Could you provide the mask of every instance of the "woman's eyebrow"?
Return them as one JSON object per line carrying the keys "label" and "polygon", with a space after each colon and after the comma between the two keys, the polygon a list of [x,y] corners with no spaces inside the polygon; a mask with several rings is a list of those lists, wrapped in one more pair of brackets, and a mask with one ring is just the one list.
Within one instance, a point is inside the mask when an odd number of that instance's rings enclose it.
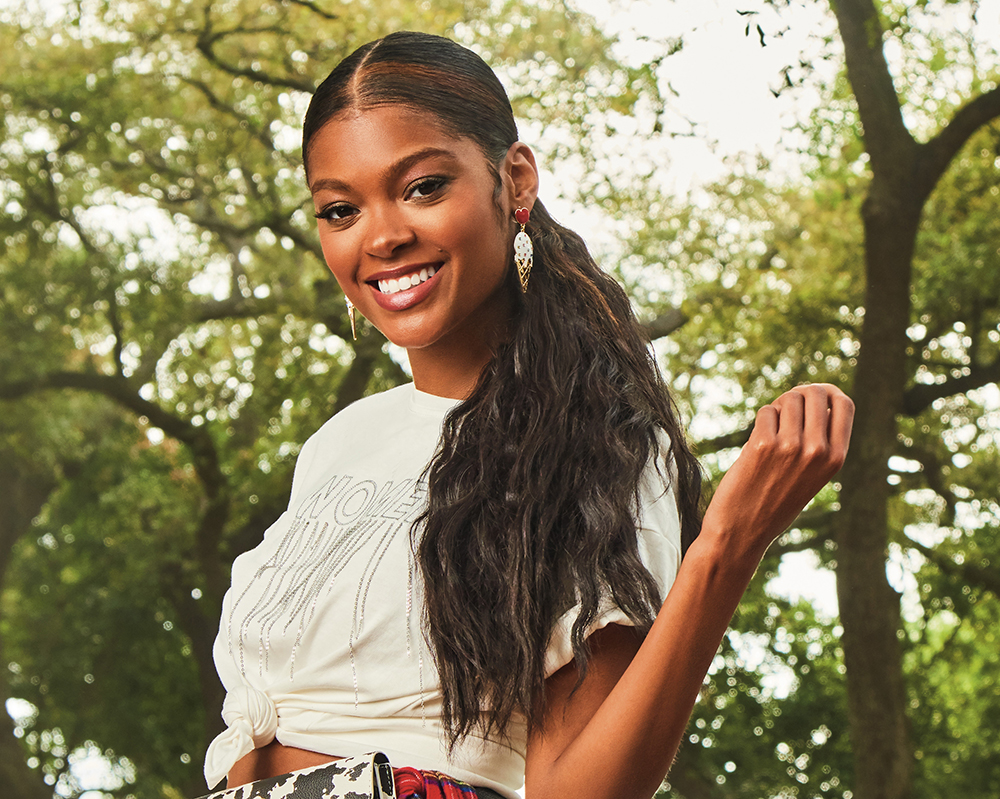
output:
{"label": "woman's eyebrow", "polygon": [[[429,157],[443,157],[454,161],[454,154],[449,150],[437,147],[426,147],[409,154],[393,163],[379,174],[380,180],[385,183],[392,183],[415,164]],[[346,191],[351,189],[350,185],[335,178],[322,178],[315,181],[310,187],[310,192],[315,193],[322,190]]]}

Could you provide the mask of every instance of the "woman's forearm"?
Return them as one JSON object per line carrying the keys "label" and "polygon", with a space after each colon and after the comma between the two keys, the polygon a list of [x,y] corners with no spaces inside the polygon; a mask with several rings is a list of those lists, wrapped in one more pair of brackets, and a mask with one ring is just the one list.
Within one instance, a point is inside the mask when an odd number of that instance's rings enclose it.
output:
{"label": "woman's forearm", "polygon": [[602,678],[579,686],[579,700],[564,680],[552,685],[553,709],[546,714],[546,729],[532,734],[528,748],[526,783],[528,799],[583,795],[597,799],[649,799],[663,779],[675,755],[704,678],[736,608],[768,545],[776,538],[841,467],[846,457],[853,417],[853,404],[839,389],[820,384],[795,388],[759,410],[750,439],[719,485],[704,518],[702,533],[688,550],[675,581],[647,637],[625,668],[619,652],[606,656]]}
{"label": "woman's forearm", "polygon": [[526,782],[526,799],[547,799],[551,797],[586,796],[595,799],[648,799],[656,792],[675,756],[705,676],[733,614],[764,552],[739,551],[714,531],[706,528],[688,551],[674,583],[652,627],[626,670],[583,729],[555,758],[530,757]]}

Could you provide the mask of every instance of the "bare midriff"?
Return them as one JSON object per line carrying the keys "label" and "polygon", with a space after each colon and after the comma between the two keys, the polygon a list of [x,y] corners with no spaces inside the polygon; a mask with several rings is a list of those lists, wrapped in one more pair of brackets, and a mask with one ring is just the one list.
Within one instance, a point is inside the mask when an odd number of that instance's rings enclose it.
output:
{"label": "bare midriff", "polygon": [[276,776],[297,770],[334,761],[341,758],[311,751],[283,745],[275,740],[266,746],[255,749],[236,763],[228,774],[227,787],[231,788],[251,782]]}

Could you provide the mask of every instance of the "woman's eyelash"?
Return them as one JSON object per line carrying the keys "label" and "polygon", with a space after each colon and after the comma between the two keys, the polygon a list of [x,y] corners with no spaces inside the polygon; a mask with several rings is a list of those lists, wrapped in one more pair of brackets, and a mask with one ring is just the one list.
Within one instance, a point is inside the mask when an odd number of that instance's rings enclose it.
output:
{"label": "woman's eyelash", "polygon": [[[322,208],[313,215],[318,219],[323,219],[329,221],[339,221],[345,219],[350,212],[354,211],[353,207],[342,203],[335,203]],[[339,212],[343,212],[343,216],[334,216]]]}
{"label": "woman's eyelash", "polygon": [[418,190],[422,196],[428,196],[438,191],[448,183],[450,179],[440,176],[432,176],[417,180],[408,191],[408,196],[412,197]]}
{"label": "woman's eyelash", "polygon": [[[441,176],[432,176],[418,179],[407,189],[406,198],[423,199],[437,193],[449,183],[451,179]],[[344,221],[350,216],[357,212],[357,209],[350,205],[343,203],[333,203],[322,208],[313,214],[316,218],[332,222]]]}

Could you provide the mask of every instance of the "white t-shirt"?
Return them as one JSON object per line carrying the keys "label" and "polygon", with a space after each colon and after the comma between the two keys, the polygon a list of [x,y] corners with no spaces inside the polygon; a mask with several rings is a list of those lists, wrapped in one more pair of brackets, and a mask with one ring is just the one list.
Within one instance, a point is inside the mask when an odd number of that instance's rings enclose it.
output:
{"label": "white t-shirt", "polygon": [[[410,525],[423,506],[426,491],[419,479],[437,447],[444,417],[457,401],[422,393],[409,384],[358,401],[331,419],[304,444],[296,465],[288,510],[267,530],[260,545],[235,559],[214,651],[215,662],[227,693],[222,715],[228,726],[209,746],[205,767],[206,782],[213,788],[242,756],[276,739],[282,744],[336,756],[351,756],[377,750],[386,753],[394,765],[441,771],[514,799],[524,777],[526,727],[523,718],[514,718],[508,731],[509,745],[469,736],[448,753],[441,717],[442,695],[439,677],[421,627],[422,596],[410,538]],[[673,492],[650,467],[643,485],[639,533],[640,552],[664,596],[680,564],[680,526]],[[576,613],[571,609],[556,624],[546,656],[547,675],[573,660],[569,635]],[[611,623],[631,624],[626,616],[608,600],[589,632]]]}

